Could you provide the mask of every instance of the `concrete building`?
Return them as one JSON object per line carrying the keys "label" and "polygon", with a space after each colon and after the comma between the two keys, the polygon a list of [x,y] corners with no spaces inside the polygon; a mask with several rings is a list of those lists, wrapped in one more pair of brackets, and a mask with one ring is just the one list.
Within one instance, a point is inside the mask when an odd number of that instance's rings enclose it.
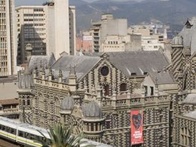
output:
{"label": "concrete building", "polygon": [[16,74],[15,68],[16,68],[16,30],[15,22],[14,4],[14,0],[1,0],[0,3],[0,77],[3,77],[11,75]]}
{"label": "concrete building", "polygon": [[0,78],[0,116],[3,116],[14,119],[19,119],[20,110],[19,109],[19,102],[17,90],[18,88],[18,84],[17,77],[15,76],[11,76],[4,78]]}
{"label": "concrete building", "polygon": [[167,40],[167,27],[163,25],[150,24],[148,25],[135,25],[128,28],[128,33],[132,34],[136,34],[141,35],[142,49],[145,50],[153,50],[164,49],[164,44]]}
{"label": "concrete building", "polygon": [[57,1],[53,1],[45,3],[44,8],[45,6],[46,16],[46,24],[47,44],[47,53],[48,55],[52,53],[54,53],[56,58],[59,58],[61,53],[74,54],[75,54],[76,46],[76,24],[75,11],[75,7],[71,6],[69,6],[69,1],[67,0],[55,0]]}
{"label": "concrete building", "polygon": [[141,48],[141,35],[130,34],[128,35],[123,36],[117,35],[112,35],[106,36],[104,41],[101,45],[100,50],[100,52],[115,52],[130,51],[134,51],[141,50],[142,46]]}
{"label": "concrete building", "polygon": [[102,44],[105,40],[105,37],[108,36],[113,35],[126,36],[127,34],[127,19],[114,19],[112,14],[103,14],[100,21],[96,22],[92,22],[92,26],[91,29],[93,32],[93,44],[94,52],[100,52],[100,49]]}
{"label": "concrete building", "polygon": [[[45,15],[45,11],[43,6],[22,6],[17,8],[16,7],[17,20],[18,48],[17,64],[19,65],[24,63],[27,62],[27,57],[30,51],[31,56],[32,55],[46,55],[46,34]],[[31,49],[29,51],[27,45],[31,45]]]}
{"label": "concrete building", "polygon": [[93,52],[93,37],[92,33],[93,35],[92,31],[88,31],[86,32],[82,32],[82,35],[79,35],[77,38],[76,49],[79,53],[79,51],[85,52],[89,53],[87,52]]}
{"label": "concrete building", "polygon": [[142,43],[141,47],[142,45],[142,50],[152,51],[155,50],[164,49],[165,47],[164,48],[164,43],[159,42],[158,40],[151,37],[142,37]]}
{"label": "concrete building", "polygon": [[164,42],[167,38],[167,30],[169,27],[164,25],[154,24],[149,24],[147,25],[134,25],[129,27],[128,29],[128,33],[133,34],[139,34],[143,37],[151,37],[158,40],[160,42]]}
{"label": "concrete building", "polygon": [[15,119],[19,120],[20,113],[19,106],[19,102],[18,98],[14,98],[16,99],[6,99],[0,100],[0,116],[6,117],[11,119]]}

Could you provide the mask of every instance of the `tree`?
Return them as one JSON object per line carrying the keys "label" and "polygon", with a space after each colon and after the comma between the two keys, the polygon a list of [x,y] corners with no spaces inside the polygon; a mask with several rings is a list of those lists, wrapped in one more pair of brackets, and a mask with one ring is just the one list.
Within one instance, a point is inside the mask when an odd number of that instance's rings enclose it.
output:
{"label": "tree", "polygon": [[[53,147],[80,147],[78,146],[82,145],[85,147],[94,147],[91,145],[83,145],[87,143],[85,142],[87,141],[82,141],[83,137],[83,134],[80,134],[76,136],[72,134],[73,132],[73,127],[67,127],[66,125],[66,127],[61,124],[58,124],[54,125],[54,127],[50,127],[48,132],[50,137],[50,143],[51,141],[50,146]],[[42,141],[42,147],[48,147],[49,145]],[[42,135],[42,137],[43,135],[46,141],[46,137],[38,130]]]}

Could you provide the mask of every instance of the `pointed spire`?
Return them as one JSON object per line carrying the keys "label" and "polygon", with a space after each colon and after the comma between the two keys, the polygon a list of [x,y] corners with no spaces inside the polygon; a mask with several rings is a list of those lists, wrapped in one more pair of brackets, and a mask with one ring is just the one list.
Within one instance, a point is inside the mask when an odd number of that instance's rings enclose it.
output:
{"label": "pointed spire", "polygon": [[52,75],[53,77],[52,72],[52,71],[51,67],[49,67],[49,71],[48,78],[50,82],[52,79]]}
{"label": "pointed spire", "polygon": [[63,76],[62,70],[60,68],[59,70],[59,77],[62,78]]}
{"label": "pointed spire", "polygon": [[159,92],[158,83],[158,78],[156,76],[155,83],[155,95],[158,96],[159,96]]}
{"label": "pointed spire", "polygon": [[59,83],[62,83],[63,74],[61,69],[59,69]]}
{"label": "pointed spire", "polygon": [[49,69],[49,75],[52,76],[52,70],[50,66]]}
{"label": "pointed spire", "polygon": [[77,66],[70,66],[70,70],[69,75],[70,77],[74,77],[75,78],[76,77],[76,73],[75,68]]}
{"label": "pointed spire", "polygon": [[41,59],[40,61],[40,68],[41,70],[43,66],[41,65],[43,64]]}

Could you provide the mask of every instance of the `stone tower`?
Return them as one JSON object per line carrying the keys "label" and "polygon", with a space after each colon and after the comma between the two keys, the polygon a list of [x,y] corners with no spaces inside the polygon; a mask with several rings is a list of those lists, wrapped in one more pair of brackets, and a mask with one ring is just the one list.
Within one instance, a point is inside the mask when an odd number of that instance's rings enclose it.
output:
{"label": "stone tower", "polygon": [[19,71],[18,74],[18,89],[17,91],[19,95],[19,102],[20,100],[19,106],[21,111],[20,114],[20,120],[25,123],[30,123],[30,124],[32,123],[31,116],[31,109],[32,105],[31,100],[34,95],[33,96],[32,89],[34,85],[33,82],[33,78],[30,72],[27,71],[29,70],[24,70],[26,71]]}
{"label": "stone tower", "polygon": [[83,113],[84,117],[83,119],[84,129],[83,131],[85,135],[89,139],[96,140],[94,141],[101,142],[101,140],[103,133],[104,118],[103,117],[102,111],[99,106],[95,101],[92,101],[88,103],[83,105],[82,108]]}
{"label": "stone tower", "polygon": [[172,44],[172,54],[171,52],[172,64],[173,64],[172,67],[174,74],[175,79],[177,79],[178,75],[178,73],[182,64],[183,54],[183,38],[181,36],[177,36],[173,39]]}

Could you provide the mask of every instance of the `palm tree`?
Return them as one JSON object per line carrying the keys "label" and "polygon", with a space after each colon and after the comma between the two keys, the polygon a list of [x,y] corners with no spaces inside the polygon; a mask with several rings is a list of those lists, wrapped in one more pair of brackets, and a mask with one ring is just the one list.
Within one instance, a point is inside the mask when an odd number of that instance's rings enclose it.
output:
{"label": "palm tree", "polygon": [[[48,132],[51,140],[51,142],[50,146],[53,147],[80,147],[78,146],[82,145],[85,147],[94,147],[91,145],[83,145],[87,143],[85,142],[87,141],[82,141],[83,137],[83,134],[80,134],[76,136],[72,135],[73,129],[73,127],[64,126],[61,124],[57,124],[55,125],[53,126],[55,127],[50,127]],[[50,145],[48,145],[44,142],[42,140],[42,147],[47,147]],[[47,138],[39,131],[45,139]]]}
{"label": "palm tree", "polygon": [[80,142],[83,137],[82,138],[82,134],[81,134],[77,136],[72,135],[72,127],[66,127],[60,124],[55,125],[53,128],[48,129],[51,131],[49,131],[49,135],[51,139],[51,146],[54,147],[75,147],[79,146]]}

